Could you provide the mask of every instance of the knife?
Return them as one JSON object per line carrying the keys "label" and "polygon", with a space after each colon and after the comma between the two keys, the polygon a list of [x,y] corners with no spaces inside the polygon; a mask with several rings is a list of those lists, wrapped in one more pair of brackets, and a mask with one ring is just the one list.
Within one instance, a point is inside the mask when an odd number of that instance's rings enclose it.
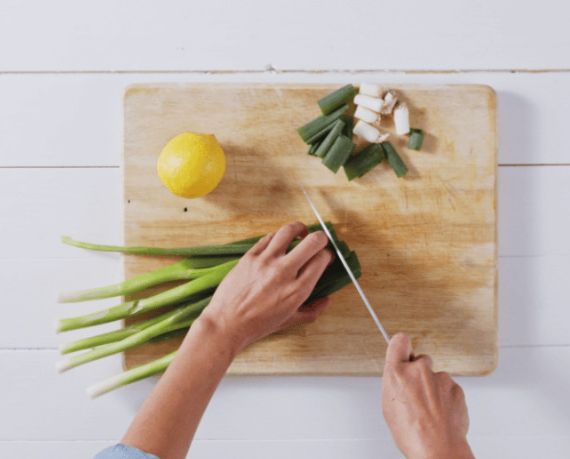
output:
{"label": "knife", "polygon": [[333,247],[337,256],[346,270],[348,275],[356,289],[368,311],[374,322],[387,343],[390,341],[390,337],[386,331],[370,303],[363,290],[337,245],[329,230],[325,224],[321,216],[313,202],[304,188],[301,189],[312,211]]}

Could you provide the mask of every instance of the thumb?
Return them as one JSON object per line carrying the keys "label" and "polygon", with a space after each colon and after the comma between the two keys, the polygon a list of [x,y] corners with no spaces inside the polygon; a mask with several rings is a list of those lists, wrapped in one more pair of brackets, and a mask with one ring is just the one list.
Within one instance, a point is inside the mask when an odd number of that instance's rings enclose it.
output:
{"label": "thumb", "polygon": [[408,336],[402,333],[396,333],[392,338],[389,343],[387,351],[386,360],[386,364],[396,364],[400,363],[409,362],[412,354],[412,349],[411,342]]}

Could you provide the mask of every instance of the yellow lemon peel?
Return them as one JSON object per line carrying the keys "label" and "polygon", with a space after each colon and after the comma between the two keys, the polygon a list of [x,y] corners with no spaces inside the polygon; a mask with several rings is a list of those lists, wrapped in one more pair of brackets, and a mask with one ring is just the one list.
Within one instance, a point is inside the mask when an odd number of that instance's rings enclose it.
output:
{"label": "yellow lemon peel", "polygon": [[217,187],[224,175],[226,164],[224,152],[215,136],[211,134],[200,134],[188,132],[177,135],[163,147],[157,162],[157,173],[163,184],[175,195],[187,198],[195,198],[203,196],[211,192]]}

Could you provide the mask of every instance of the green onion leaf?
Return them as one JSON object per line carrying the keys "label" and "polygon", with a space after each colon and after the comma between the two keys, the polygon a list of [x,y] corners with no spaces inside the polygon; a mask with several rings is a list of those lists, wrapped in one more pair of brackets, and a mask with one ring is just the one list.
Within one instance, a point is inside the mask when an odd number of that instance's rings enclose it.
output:
{"label": "green onion leaf", "polygon": [[341,135],[336,139],[324,158],[323,159],[323,164],[332,171],[336,173],[339,169],[347,160],[352,152],[354,145],[351,139],[343,135]]}
{"label": "green onion leaf", "polygon": [[410,135],[409,140],[407,146],[410,149],[416,150],[420,150],[423,143],[424,138],[424,134],[422,130],[422,129],[411,128],[410,131]]}
{"label": "green onion leaf", "polygon": [[384,142],[381,144],[384,149],[387,157],[388,162],[398,177],[402,177],[406,175],[408,171],[407,167],[395,149],[390,142]]}
{"label": "green onion leaf", "polygon": [[308,155],[315,156],[315,153],[322,141],[318,141],[310,145],[308,152]]}
{"label": "green onion leaf", "polygon": [[355,88],[350,84],[348,84],[325,96],[318,101],[320,107],[323,114],[327,115],[343,105],[350,102],[355,95]]}
{"label": "green onion leaf", "polygon": [[344,166],[345,173],[349,181],[363,176],[383,161],[387,157],[381,144],[371,144],[356,155],[350,157]]}
{"label": "green onion leaf", "polygon": [[328,151],[335,141],[341,134],[345,125],[343,121],[339,119],[335,121],[333,127],[321,143],[317,150],[316,149],[315,155],[321,158],[325,156]]}
{"label": "green onion leaf", "polygon": [[342,120],[345,124],[342,134],[346,136],[351,139],[352,139],[353,133],[353,129],[354,125],[353,121],[353,117],[347,115],[343,115],[341,118]]}
{"label": "green onion leaf", "polygon": [[315,140],[315,135],[320,133],[324,129],[332,123],[341,117],[348,109],[348,105],[344,105],[339,108],[330,114],[321,116],[312,120],[297,130],[299,134],[304,141],[309,144]]}

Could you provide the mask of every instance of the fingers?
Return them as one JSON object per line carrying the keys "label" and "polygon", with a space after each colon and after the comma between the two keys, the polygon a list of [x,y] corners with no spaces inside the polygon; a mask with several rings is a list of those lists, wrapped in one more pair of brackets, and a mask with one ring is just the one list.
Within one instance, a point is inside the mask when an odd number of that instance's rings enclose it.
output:
{"label": "fingers", "polygon": [[309,260],[304,266],[298,276],[296,282],[295,280],[296,288],[301,292],[307,293],[306,295],[302,300],[303,302],[307,298],[324,272],[332,258],[332,253],[328,250],[325,249],[320,251]]}
{"label": "fingers", "polygon": [[324,232],[318,231],[308,235],[289,253],[285,257],[286,262],[288,263],[296,269],[300,269],[319,252],[327,246],[328,240]]}
{"label": "fingers", "polygon": [[386,364],[396,364],[400,363],[409,362],[412,354],[412,349],[411,342],[407,335],[401,333],[397,333],[391,338],[388,348],[386,358]]}
{"label": "fingers", "polygon": [[424,365],[430,370],[432,370],[433,366],[433,362],[431,357],[429,355],[421,354],[423,355],[414,356],[413,359],[414,362],[418,362],[423,365]]}
{"label": "fingers", "polygon": [[266,249],[273,237],[273,233],[268,233],[263,237],[255,244],[250,248],[251,249],[247,252],[252,255],[259,255],[262,251]]}
{"label": "fingers", "polygon": [[267,247],[266,251],[268,255],[273,256],[283,255],[292,241],[299,237],[304,237],[307,233],[307,228],[302,222],[295,222],[283,226],[275,234]]}
{"label": "fingers", "polygon": [[307,305],[301,307],[283,324],[282,329],[297,325],[314,322],[327,307],[330,303],[329,297],[324,297],[318,299]]}

